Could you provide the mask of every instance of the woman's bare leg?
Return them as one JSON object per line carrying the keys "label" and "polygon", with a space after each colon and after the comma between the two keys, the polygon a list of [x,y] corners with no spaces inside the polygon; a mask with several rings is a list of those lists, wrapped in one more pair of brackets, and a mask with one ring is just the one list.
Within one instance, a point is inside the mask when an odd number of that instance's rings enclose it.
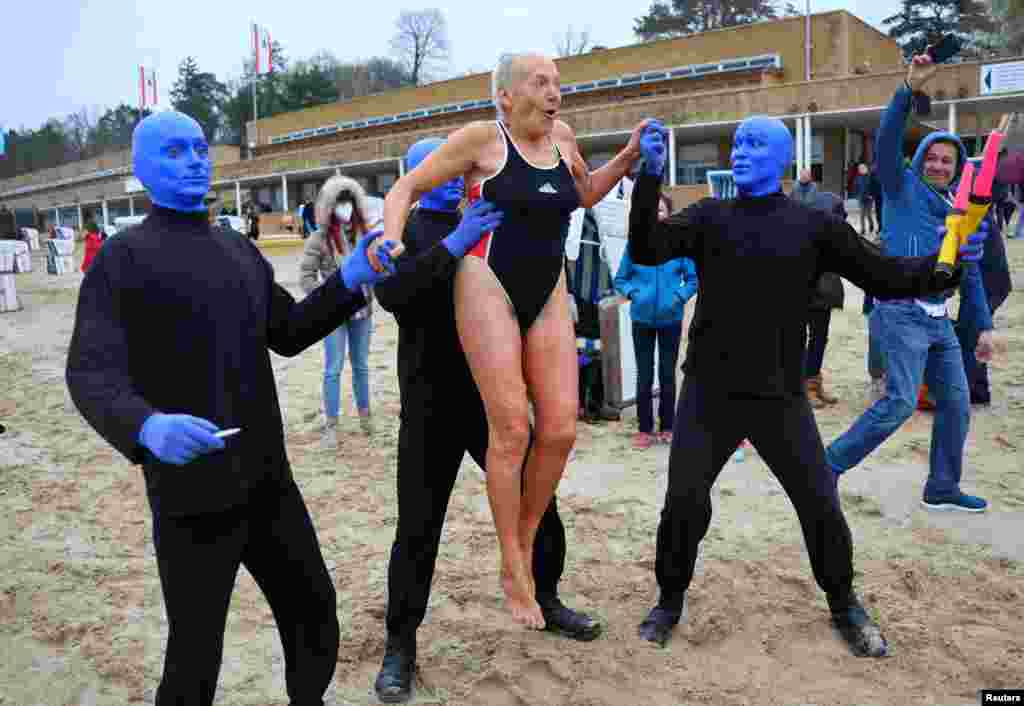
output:
{"label": "woman's bare leg", "polygon": [[522,480],[522,468],[529,444],[529,416],[526,384],[523,375],[522,341],[518,323],[504,292],[488,265],[480,259],[471,256],[463,259],[455,279],[455,304],[458,333],[470,368],[483,400],[489,427],[488,447],[486,457],[488,495],[496,527],[502,559],[502,586],[515,620],[531,628],[544,628],[544,619],[532,589],[531,567],[532,549],[524,553],[520,540]]}
{"label": "woman's bare leg", "polygon": [[574,332],[563,274],[540,315],[527,332],[524,345],[524,369],[529,398],[533,403],[535,418],[535,435],[525,470],[525,486],[520,521],[520,542],[527,557],[532,556],[534,542],[541,519],[551,502],[563,473],[570,452],[575,442],[579,392],[578,367]]}

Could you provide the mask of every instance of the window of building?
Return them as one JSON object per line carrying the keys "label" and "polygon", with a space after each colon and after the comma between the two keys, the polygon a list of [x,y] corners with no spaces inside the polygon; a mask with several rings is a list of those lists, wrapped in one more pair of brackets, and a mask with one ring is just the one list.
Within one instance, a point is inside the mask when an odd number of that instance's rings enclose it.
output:
{"label": "window of building", "polygon": [[707,183],[706,175],[708,171],[724,168],[719,162],[719,145],[713,141],[704,143],[677,145],[676,152],[676,184],[681,185],[701,185]]}

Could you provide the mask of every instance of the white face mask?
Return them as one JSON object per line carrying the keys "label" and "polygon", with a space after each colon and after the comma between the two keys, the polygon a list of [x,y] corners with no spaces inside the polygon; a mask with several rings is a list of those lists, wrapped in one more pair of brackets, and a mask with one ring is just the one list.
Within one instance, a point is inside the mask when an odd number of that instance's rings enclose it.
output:
{"label": "white face mask", "polygon": [[346,202],[337,205],[334,211],[335,216],[343,223],[349,223],[352,215],[353,207],[350,202]]}

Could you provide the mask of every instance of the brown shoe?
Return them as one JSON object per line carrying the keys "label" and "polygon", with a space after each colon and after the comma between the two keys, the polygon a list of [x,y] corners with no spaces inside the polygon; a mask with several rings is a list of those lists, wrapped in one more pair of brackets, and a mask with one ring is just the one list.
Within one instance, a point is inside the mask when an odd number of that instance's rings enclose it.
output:
{"label": "brown shoe", "polygon": [[831,405],[835,404],[839,401],[837,397],[833,396],[828,393],[823,381],[823,377],[821,373],[816,376],[817,384],[817,394],[820,400],[827,405]]}
{"label": "brown shoe", "polygon": [[826,402],[819,396],[820,388],[820,379],[816,377],[806,378],[804,382],[806,394],[809,401],[813,409],[820,409],[826,407]]}

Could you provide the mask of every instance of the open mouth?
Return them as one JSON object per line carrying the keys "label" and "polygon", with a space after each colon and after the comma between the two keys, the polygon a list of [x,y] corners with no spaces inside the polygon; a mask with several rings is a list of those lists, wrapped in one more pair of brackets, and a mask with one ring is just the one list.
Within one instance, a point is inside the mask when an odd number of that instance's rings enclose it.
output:
{"label": "open mouth", "polygon": [[549,109],[544,111],[545,114],[548,118],[553,120],[556,117],[558,113],[557,109]]}

